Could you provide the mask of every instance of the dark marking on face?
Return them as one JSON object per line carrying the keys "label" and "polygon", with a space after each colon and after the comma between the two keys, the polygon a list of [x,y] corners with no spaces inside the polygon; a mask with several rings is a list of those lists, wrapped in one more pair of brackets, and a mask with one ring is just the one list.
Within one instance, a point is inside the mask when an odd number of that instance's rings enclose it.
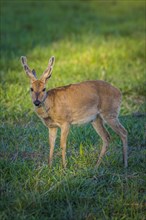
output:
{"label": "dark marking on face", "polygon": [[32,73],[35,77],[36,79],[36,73],[34,69],[33,68]]}

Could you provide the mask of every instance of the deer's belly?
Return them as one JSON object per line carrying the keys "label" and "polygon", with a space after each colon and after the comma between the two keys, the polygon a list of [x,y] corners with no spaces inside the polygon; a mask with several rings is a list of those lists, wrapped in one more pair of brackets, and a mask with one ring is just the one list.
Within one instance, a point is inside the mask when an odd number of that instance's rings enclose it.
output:
{"label": "deer's belly", "polygon": [[77,125],[88,123],[94,121],[97,117],[97,113],[96,115],[92,115],[85,117],[81,118],[83,117],[73,120],[71,124],[79,124]]}

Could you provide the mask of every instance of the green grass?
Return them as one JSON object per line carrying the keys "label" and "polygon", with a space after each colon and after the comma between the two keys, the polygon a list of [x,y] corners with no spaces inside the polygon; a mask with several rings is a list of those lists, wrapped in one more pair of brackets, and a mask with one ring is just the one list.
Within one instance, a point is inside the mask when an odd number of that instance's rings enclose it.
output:
{"label": "green grass", "polygon": [[[144,220],[146,215],[145,209],[146,205],[146,171],[145,166],[146,162],[145,109],[146,82],[145,63],[145,1],[120,1],[116,0],[106,1],[26,1],[1,1],[1,48],[0,73],[1,79],[0,83],[1,105],[0,115],[1,127],[0,132],[1,138],[0,151],[1,182],[0,219],[36,219],[47,219],[60,220],[81,219],[90,220],[101,219]],[[52,55],[56,56],[56,61],[52,77],[48,83],[49,88],[90,79],[100,79],[105,80],[120,88],[123,94],[123,100],[119,119],[128,131],[129,143],[129,167],[125,170],[122,163],[122,145],[116,134],[108,127],[112,140],[108,152],[98,170],[93,169],[102,145],[102,142],[90,125],[78,127],[73,126],[69,134],[67,152],[67,169],[63,171],[61,163],[61,152],[59,146],[59,133],[57,138],[52,170],[48,168],[47,161],[49,152],[48,141],[48,131],[34,113],[29,93],[29,82],[20,63],[20,55],[27,55],[30,67],[35,69],[39,77],[46,67],[49,59]]]}

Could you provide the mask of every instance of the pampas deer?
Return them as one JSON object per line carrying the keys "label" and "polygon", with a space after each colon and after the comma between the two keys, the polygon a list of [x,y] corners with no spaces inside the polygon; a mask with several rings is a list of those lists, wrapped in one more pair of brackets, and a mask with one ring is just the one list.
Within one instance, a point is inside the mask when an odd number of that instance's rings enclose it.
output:
{"label": "pampas deer", "polygon": [[108,83],[104,81],[96,80],[98,81],[87,81],[75,84],[71,84],[66,86],[56,88],[46,91],[46,82],[51,76],[52,71],[55,59],[54,57],[51,57],[47,68],[44,72],[39,81],[36,77],[35,70],[31,70],[27,64],[27,58],[22,56],[21,59],[22,65],[27,75],[29,76],[31,84],[30,90],[31,92],[32,101],[35,107],[35,111],[42,120],[49,130],[49,135],[50,153],[48,162],[51,167],[52,161],[54,148],[57,132],[57,128],[61,128],[61,132],[60,145],[62,150],[62,154],[63,166],[66,167],[66,162],[65,158],[66,150],[66,143],[69,130],[71,124],[82,124],[91,122],[91,123],[96,131],[100,136],[102,138],[103,144],[97,163],[97,167],[101,163],[102,159],[106,152],[109,145],[110,137],[107,131],[104,126],[105,121],[120,137],[122,141],[123,145],[123,154],[124,166],[127,167],[127,132],[118,120],[118,116],[120,108],[121,100],[121,94],[119,90]]}

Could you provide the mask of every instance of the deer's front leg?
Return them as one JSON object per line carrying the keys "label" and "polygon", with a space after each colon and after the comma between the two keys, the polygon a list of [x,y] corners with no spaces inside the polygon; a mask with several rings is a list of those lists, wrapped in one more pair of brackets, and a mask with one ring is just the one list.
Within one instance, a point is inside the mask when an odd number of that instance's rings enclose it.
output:
{"label": "deer's front leg", "polygon": [[52,164],[52,161],[54,149],[55,142],[57,133],[57,128],[49,128],[49,138],[50,152],[49,159],[48,161],[50,168]]}
{"label": "deer's front leg", "polygon": [[69,126],[70,128],[69,124],[64,124],[61,128],[61,135],[60,144],[62,151],[62,157],[63,163],[63,167],[66,168],[66,159],[65,161],[66,153],[66,144],[67,138],[69,131]]}

